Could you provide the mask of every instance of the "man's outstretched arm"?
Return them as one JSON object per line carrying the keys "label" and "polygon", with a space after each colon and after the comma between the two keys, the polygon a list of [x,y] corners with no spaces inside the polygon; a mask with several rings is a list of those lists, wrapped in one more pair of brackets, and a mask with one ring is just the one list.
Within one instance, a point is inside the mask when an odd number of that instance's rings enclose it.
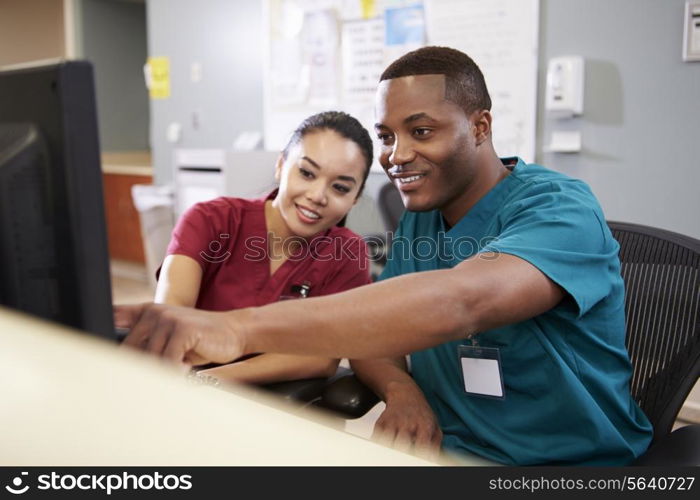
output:
{"label": "man's outstretched arm", "polygon": [[360,359],[399,356],[493,328],[526,320],[549,310],[562,300],[565,292],[530,263],[512,255],[500,254],[487,259],[477,256],[467,260],[452,269],[410,274],[334,295],[298,301],[285,301],[266,306],[222,313],[214,313],[153,305],[143,305],[117,308],[117,316],[122,318],[120,326],[131,326],[131,333],[125,342],[179,362],[194,363],[230,361],[242,355],[255,352],[272,352]]}

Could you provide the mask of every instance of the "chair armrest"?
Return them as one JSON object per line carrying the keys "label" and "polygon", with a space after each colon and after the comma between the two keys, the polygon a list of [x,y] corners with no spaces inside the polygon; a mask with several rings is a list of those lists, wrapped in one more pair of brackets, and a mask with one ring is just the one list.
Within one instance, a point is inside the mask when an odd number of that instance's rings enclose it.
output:
{"label": "chair armrest", "polygon": [[328,378],[313,378],[279,382],[268,384],[258,386],[275,394],[290,402],[310,403],[320,398],[328,381]]}
{"label": "chair armrest", "polygon": [[675,431],[657,441],[642,455],[631,465],[640,466],[700,466],[700,425],[694,424],[675,429]]}
{"label": "chair armrest", "polygon": [[339,377],[328,384],[323,391],[320,400],[315,403],[316,406],[329,410],[338,414],[346,419],[353,419],[361,417],[366,414],[369,410],[379,402],[379,397],[359,380],[354,374]]}

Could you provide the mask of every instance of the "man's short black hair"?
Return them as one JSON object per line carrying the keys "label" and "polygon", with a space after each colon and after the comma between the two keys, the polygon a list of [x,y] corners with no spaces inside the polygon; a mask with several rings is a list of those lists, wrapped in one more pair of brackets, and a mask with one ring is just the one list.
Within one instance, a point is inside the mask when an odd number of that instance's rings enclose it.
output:
{"label": "man's short black hair", "polygon": [[388,66],[381,76],[380,81],[403,77],[416,75],[437,74],[445,76],[446,98],[462,107],[468,115],[477,110],[491,110],[491,101],[482,72],[474,61],[467,55],[455,49],[445,47],[427,46],[408,53],[398,59]]}

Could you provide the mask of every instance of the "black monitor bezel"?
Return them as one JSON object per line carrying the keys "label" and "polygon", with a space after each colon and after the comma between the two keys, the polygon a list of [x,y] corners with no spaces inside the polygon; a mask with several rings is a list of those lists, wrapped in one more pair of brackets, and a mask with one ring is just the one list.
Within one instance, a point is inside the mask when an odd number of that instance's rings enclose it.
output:
{"label": "black monitor bezel", "polygon": [[60,317],[54,319],[64,324],[110,339],[114,339],[108,254],[93,68],[88,61],[64,61],[48,65],[0,71],[0,123],[34,123],[40,131],[47,147],[50,166],[48,184],[55,237],[60,307]]}

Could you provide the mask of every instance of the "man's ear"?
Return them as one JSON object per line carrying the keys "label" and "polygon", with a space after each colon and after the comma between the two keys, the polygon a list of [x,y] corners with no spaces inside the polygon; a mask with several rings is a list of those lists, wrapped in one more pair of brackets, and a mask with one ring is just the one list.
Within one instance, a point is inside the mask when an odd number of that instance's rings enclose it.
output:
{"label": "man's ear", "polygon": [[284,163],[284,158],[282,153],[278,157],[275,168],[275,172],[274,175],[275,181],[279,183],[281,179],[282,170]]}
{"label": "man's ear", "polygon": [[474,112],[473,117],[473,124],[474,122],[476,144],[479,145],[485,141],[490,137],[491,133],[492,116],[489,110],[479,110]]}

